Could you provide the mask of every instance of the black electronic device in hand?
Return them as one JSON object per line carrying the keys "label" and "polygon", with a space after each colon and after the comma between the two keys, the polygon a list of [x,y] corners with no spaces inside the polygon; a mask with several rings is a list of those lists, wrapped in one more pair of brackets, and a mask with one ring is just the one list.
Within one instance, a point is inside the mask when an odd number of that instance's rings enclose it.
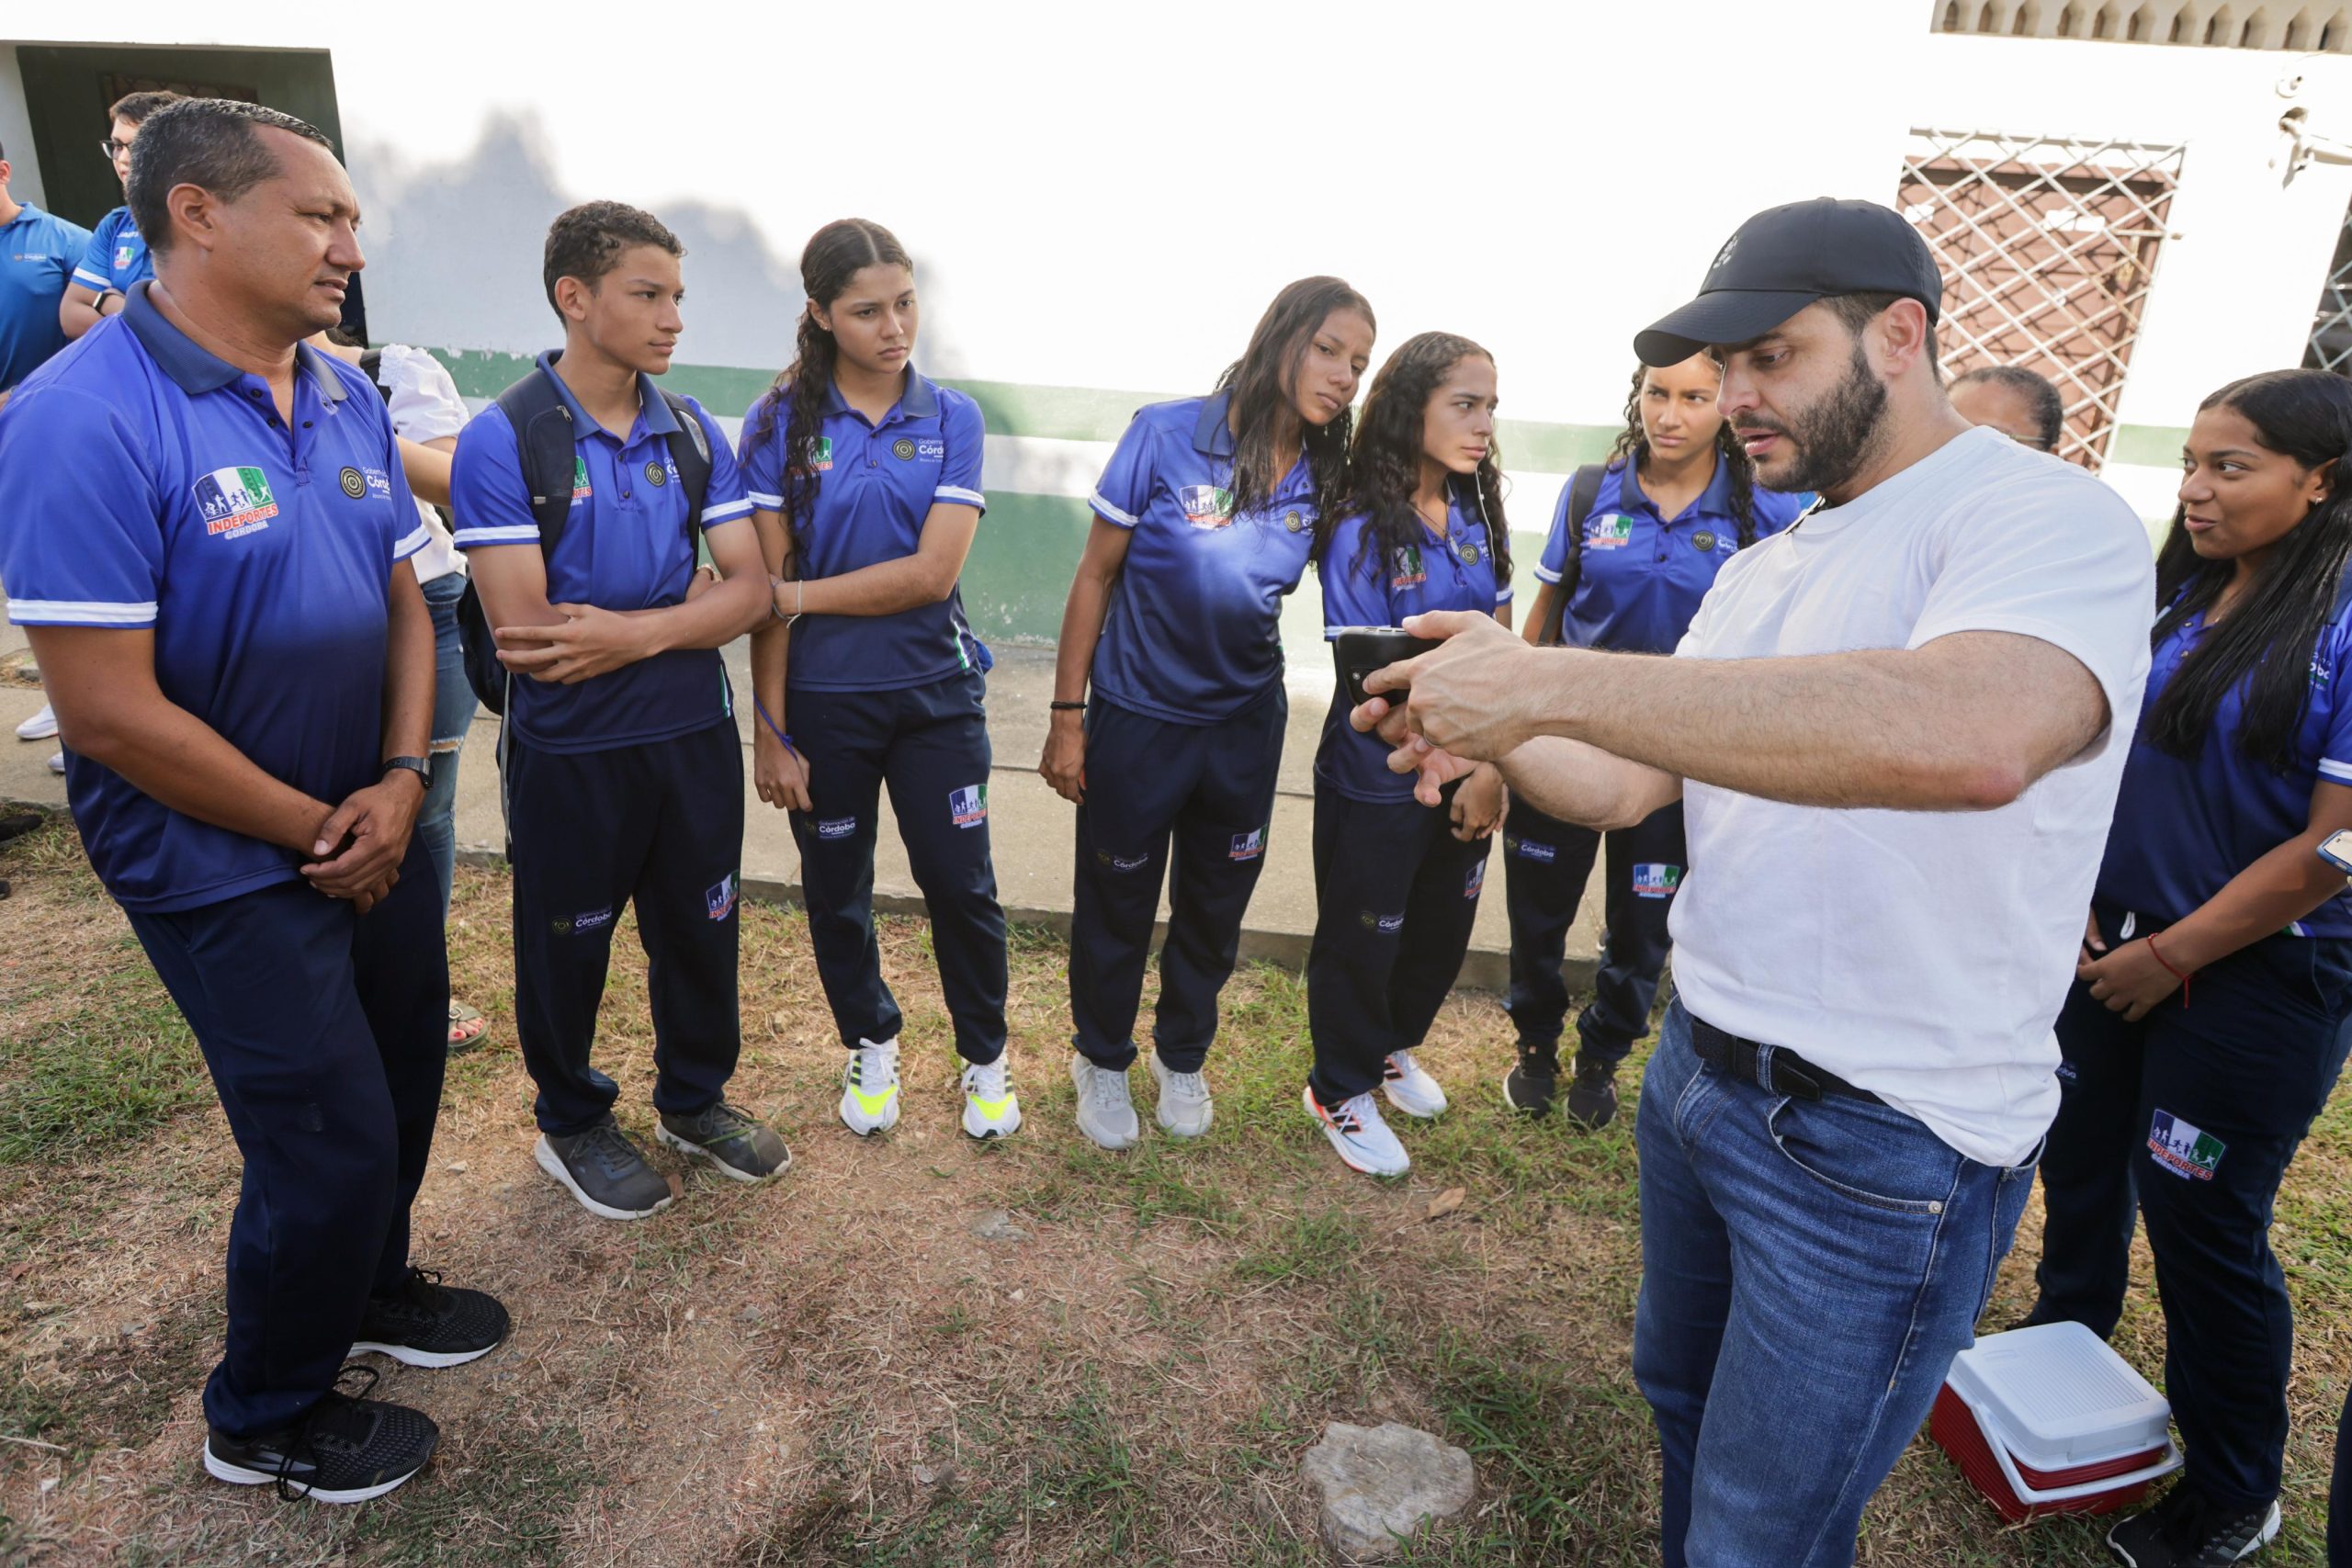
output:
{"label": "black electronic device in hand", "polygon": [[[1353,705],[1361,706],[1373,694],[1366,692],[1364,682],[1371,672],[1440,648],[1440,640],[1416,637],[1401,628],[1390,626],[1344,626],[1327,629],[1326,637],[1334,645],[1336,668]],[[1394,701],[1402,694],[1400,690],[1378,694]]]}

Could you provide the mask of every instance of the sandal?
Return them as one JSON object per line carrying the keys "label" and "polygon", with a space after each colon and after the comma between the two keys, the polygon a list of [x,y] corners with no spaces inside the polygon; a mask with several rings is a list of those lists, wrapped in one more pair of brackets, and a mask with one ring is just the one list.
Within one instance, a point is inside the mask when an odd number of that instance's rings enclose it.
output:
{"label": "sandal", "polygon": [[469,1050],[481,1042],[487,1030],[487,1021],[481,1013],[467,1005],[453,998],[448,1006],[448,1020],[447,1052],[455,1054]]}

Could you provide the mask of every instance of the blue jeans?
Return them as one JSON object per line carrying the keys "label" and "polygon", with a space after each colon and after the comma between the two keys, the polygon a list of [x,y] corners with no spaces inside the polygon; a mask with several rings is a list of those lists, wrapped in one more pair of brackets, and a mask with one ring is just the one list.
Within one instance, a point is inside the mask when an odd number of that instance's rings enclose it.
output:
{"label": "blue jeans", "polygon": [[455,609],[468,582],[464,573],[451,572],[421,585],[435,627],[436,686],[430,744],[433,775],[419,811],[413,832],[424,844],[437,878],[445,919],[451,895],[455,852],[454,807],[459,757],[478,705],[464,671]]}
{"label": "blue jeans", "polygon": [[1914,1119],[1887,1106],[1836,1096],[1806,1102],[1735,1080],[1694,1056],[1689,1018],[1678,998],[1669,1007],[1645,1075],[1637,1122],[1644,1260],[1634,1353],[1635,1377],[1655,1415],[1663,1450],[1662,1549],[1668,1568],[1826,1568],[1852,1563],[1861,1511],[1925,1418],[1955,1354],[1968,1346],[2032,1186],[2033,1163],[1996,1168],[1963,1157]]}

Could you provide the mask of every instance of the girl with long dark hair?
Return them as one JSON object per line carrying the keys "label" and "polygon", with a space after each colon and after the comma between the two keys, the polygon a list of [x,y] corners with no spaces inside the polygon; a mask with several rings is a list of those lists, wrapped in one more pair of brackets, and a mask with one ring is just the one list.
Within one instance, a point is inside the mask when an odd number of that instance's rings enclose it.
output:
{"label": "girl with long dark hair", "polygon": [[[1314,858],[1318,915],[1306,973],[1314,1062],[1303,1101],[1345,1164],[1369,1175],[1401,1176],[1410,1157],[1382,1115],[1375,1089],[1406,1115],[1430,1119],[1446,1109],[1445,1092],[1414,1055],[1460,970],[1472,931],[1492,834],[1504,818],[1505,793],[1498,772],[1486,763],[1446,787],[1437,807],[1415,800],[1413,776],[1389,771],[1387,744],[1351,726],[1345,682],[1336,684],[1315,767]],[[1511,567],[1495,439],[1497,369],[1489,353],[1461,336],[1430,332],[1403,344],[1374,379],[1331,526],[1317,535],[1325,626],[1399,626],[1408,615],[1471,608],[1509,624]]]}
{"label": "girl with long dark hair", "polygon": [[1281,600],[1295,589],[1344,465],[1354,395],[1371,352],[1376,326],[1367,301],[1339,278],[1307,277],[1283,288],[1212,395],[1152,405],[1136,413],[1092,495],[1093,525],[1072,584],[1061,629],[1051,726],[1038,772],[1078,807],[1075,893],[1069,966],[1078,1125],[1099,1146],[1125,1149],[1140,1136],[1125,1074],[1138,1054],[1132,1034],[1163,875],[1171,904],[1154,1032],[1159,1125],[1178,1137],[1206,1134],[1214,1106],[1202,1069],[1216,1026],[1218,996],[1236,959],[1241,919],[1263,862],[1287,713],[1278,620]]}
{"label": "girl with long dark hair", "polygon": [[2041,1165],[2047,1217],[2033,1323],[2074,1319],[2107,1335],[2121,1309],[2135,1207],[2145,1219],[2167,1333],[2165,1387],[2187,1450],[2185,1479],[2153,1508],[2116,1527],[2108,1540],[2126,1563],[2227,1562],[2250,1554],[2278,1530],[2292,1321],[2281,1270],[2267,1239],[2272,1207],[2288,1163],[2339,1076],[2352,1018],[2352,894],[2315,847],[2352,819],[2352,622],[2346,617],[2346,562],[2352,554],[2352,381],[2317,371],[2282,370],[2230,383],[2201,404],[2186,446],[2178,509],[2159,557],[2151,671],[2137,722],[2073,988],[2057,1022],[2062,1103]]}
{"label": "girl with long dark hair", "polygon": [[[1523,631],[1528,642],[1670,655],[1722,567],[1735,552],[1789,525],[1809,499],[1758,490],[1747,452],[1716,409],[1721,370],[1701,355],[1668,368],[1636,368],[1624,411],[1625,423],[1605,465],[1581,469],[1563,492],[1536,574],[1539,583]],[[1577,1069],[1566,1096],[1568,1116],[1588,1127],[1604,1126],[1616,1113],[1615,1071],[1647,1024],[1668,946],[1668,912],[1687,866],[1682,807],[1678,800],[1631,829],[1605,835],[1605,923],[1594,998],[1578,1016]],[[1548,1113],[1557,1092],[1557,1054],[1569,997],[1561,971],[1567,931],[1574,922],[1604,836],[1515,802],[1503,852],[1511,940],[1509,1010],[1518,1035],[1517,1062],[1504,1082],[1506,1100],[1534,1116]]]}
{"label": "girl with long dark hair", "polygon": [[773,581],[774,619],[752,635],[755,785],[763,801],[791,812],[819,973],[849,1057],[838,1114],[861,1136],[892,1127],[899,1117],[899,1009],[882,976],[871,909],[878,795],[886,784],[913,874],[924,897],[962,1074],[964,1131],[977,1139],[1012,1134],[1022,1120],[1005,1062],[1006,932],[990,857],[987,789],[991,754],[983,712],[984,675],[993,660],[965,619],[956,585],[982,515],[983,415],[968,397],[927,379],[911,364],[920,317],[910,258],[881,225],[850,218],[820,228],[800,258],[805,296],[794,362],[744,417],[741,460]]}

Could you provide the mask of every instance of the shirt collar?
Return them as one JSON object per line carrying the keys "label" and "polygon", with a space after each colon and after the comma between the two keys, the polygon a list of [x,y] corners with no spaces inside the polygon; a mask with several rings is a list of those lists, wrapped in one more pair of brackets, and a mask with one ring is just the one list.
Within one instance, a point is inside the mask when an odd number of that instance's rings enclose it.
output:
{"label": "shirt collar", "polygon": [[1203,409],[1193,437],[1195,449],[1208,456],[1229,458],[1235,455],[1236,439],[1227,421],[1233,393],[1228,388],[1213,393],[1204,400]]}
{"label": "shirt collar", "polygon": [[[128,292],[123,317],[152,358],[187,395],[193,397],[233,384],[247,373],[203,349],[163,315],[149,298],[150,282],[141,280]],[[341,379],[307,342],[295,345],[297,367],[311,378],[321,396],[330,402],[341,402],[346,394]]]}
{"label": "shirt collar", "polygon": [[[648,434],[666,436],[680,429],[669,405],[650,377],[639,372],[637,377],[640,413]],[[570,411],[577,428],[584,428],[585,432],[608,434],[580,404],[562,378],[554,373],[555,363],[562,356],[560,349],[540,353],[536,362],[539,369],[547,373],[563,404]],[[616,438],[627,443],[628,433],[622,433]]]}
{"label": "shirt collar", "polygon": [[[1723,518],[1732,516],[1732,484],[1729,461],[1718,451],[1712,479],[1688,511],[1709,517]],[[1664,525],[1676,520],[1666,517],[1642,490],[1638,479],[1636,460],[1628,457],[1621,472],[1620,511],[1628,511],[1645,506]]]}
{"label": "shirt collar", "polygon": [[[939,411],[935,386],[910,365],[900,399],[875,428],[890,423],[897,418],[936,418]],[[852,412],[842,398],[837,381],[829,381],[827,388],[827,414],[845,414]]]}

